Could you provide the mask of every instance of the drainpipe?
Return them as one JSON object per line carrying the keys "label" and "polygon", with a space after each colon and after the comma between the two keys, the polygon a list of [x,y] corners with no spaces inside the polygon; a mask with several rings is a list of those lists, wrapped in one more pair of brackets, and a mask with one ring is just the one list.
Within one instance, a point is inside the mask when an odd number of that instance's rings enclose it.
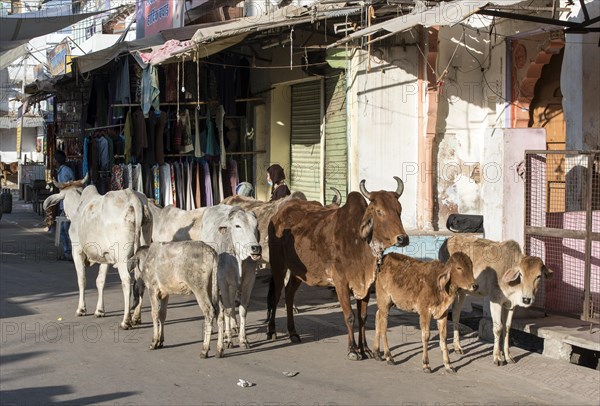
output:
{"label": "drainpipe", "polygon": [[[422,27],[419,38],[420,49],[424,51],[425,56],[419,55],[419,118],[418,122],[419,134],[418,150],[420,175],[417,186],[417,201],[419,209],[417,216],[417,225],[419,229],[430,231],[434,230],[433,223],[434,193],[434,177],[436,173],[434,166],[433,148],[436,134],[438,101],[438,90],[436,73],[432,71],[430,67],[435,67],[438,50],[438,27],[430,27],[426,33]],[[424,111],[425,101],[424,89],[427,85],[427,124],[424,123]]]}

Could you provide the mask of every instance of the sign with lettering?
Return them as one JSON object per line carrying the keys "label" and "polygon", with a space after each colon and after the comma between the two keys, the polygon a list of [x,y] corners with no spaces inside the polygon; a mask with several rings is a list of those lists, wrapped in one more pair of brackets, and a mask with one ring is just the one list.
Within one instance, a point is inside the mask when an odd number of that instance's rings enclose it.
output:
{"label": "sign with lettering", "polygon": [[173,28],[178,28],[183,26],[184,16],[183,11],[184,1],[180,0],[136,0],[136,38],[141,38],[157,34],[162,30]]}
{"label": "sign with lettering", "polygon": [[48,54],[48,63],[51,76],[56,76],[65,74],[70,73],[71,69],[71,59],[70,48],[67,40],[65,39],[60,43],[52,50]]}

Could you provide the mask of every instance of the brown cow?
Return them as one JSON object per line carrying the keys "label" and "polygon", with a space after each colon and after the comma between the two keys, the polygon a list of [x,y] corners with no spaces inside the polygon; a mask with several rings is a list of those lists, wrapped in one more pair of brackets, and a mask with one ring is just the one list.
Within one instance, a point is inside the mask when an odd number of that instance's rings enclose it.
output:
{"label": "brown cow", "polygon": [[10,175],[14,175],[18,174],[18,162],[14,162],[10,163],[0,162],[0,171],[1,171],[5,187],[7,184],[9,174]]}
{"label": "brown cow", "polygon": [[[401,221],[401,206],[398,200],[402,193],[404,186],[401,179],[394,177],[398,184],[395,192],[382,191],[367,192],[364,179],[360,183],[361,194],[352,191],[348,196],[346,204],[338,208],[321,206],[310,202],[291,200],[284,204],[271,219],[268,235],[271,267],[274,279],[273,310],[270,316],[267,336],[268,340],[275,337],[275,314],[288,268],[292,275],[286,287],[287,326],[291,342],[301,342],[294,325],[293,306],[295,293],[302,281],[311,286],[335,286],[348,332],[348,358],[354,361],[372,354],[366,342],[365,326],[370,289],[376,278],[378,264],[385,248],[392,246],[406,246],[409,241]],[[359,338],[357,347],[354,337],[354,321],[356,316],[351,307],[350,297],[351,291],[356,299]],[[368,206],[365,197],[370,201]]]}
{"label": "brown cow", "polygon": [[419,314],[423,351],[422,359],[424,372],[430,373],[428,353],[428,343],[430,335],[430,321],[432,317],[437,320],[440,342],[444,365],[448,372],[456,372],[450,364],[446,342],[447,330],[447,311],[452,304],[458,289],[473,291],[477,289],[473,273],[473,265],[468,256],[463,253],[454,253],[446,264],[438,261],[425,262],[401,254],[391,253],[384,258],[377,277],[376,288],[378,310],[376,316],[376,332],[374,346],[375,359],[382,360],[379,350],[380,346],[380,338],[383,338],[384,356],[389,365],[395,363],[390,351],[387,336],[387,323],[389,310],[394,303],[400,310],[415,312]]}
{"label": "brown cow", "polygon": [[[524,255],[518,243],[512,240],[497,242],[472,236],[459,236],[450,237],[447,241],[447,250],[443,245],[440,254],[441,259],[456,252],[463,252],[469,256],[473,263],[473,272],[480,289],[474,293],[479,296],[489,297],[493,328],[494,340],[493,361],[497,366],[506,362],[515,363],[509,351],[509,335],[515,306],[528,307],[533,304],[540,280],[543,276],[548,279],[553,273],[544,264],[540,258]],[[460,290],[452,310],[452,316],[454,327],[454,349],[456,353],[462,354],[463,350],[460,344],[459,332],[457,328],[460,318],[461,308],[466,294]],[[502,335],[504,335],[504,362],[500,348]]]}

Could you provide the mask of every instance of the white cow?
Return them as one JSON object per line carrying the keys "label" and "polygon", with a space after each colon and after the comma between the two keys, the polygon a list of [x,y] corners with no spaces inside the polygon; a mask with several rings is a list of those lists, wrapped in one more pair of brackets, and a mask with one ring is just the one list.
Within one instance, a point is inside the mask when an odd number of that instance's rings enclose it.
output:
{"label": "white cow", "polygon": [[[246,316],[251,293],[255,282],[257,266],[261,257],[261,247],[259,243],[257,220],[255,214],[245,211],[239,207],[227,205],[220,205],[188,211],[169,206],[162,209],[150,205],[152,214],[153,223],[152,238],[153,242],[163,242],[193,240],[205,242],[215,249],[219,256],[218,275],[218,282],[223,310],[219,315],[219,319],[225,318],[225,343],[229,348],[232,346],[231,331],[234,315],[236,294],[239,289],[241,293],[239,310],[240,316],[239,341],[241,347],[249,348],[245,332]],[[138,313],[138,305],[134,319]]]}
{"label": "white cow", "polygon": [[131,280],[129,272],[130,260],[140,245],[141,232],[144,219],[144,210],[139,198],[130,190],[111,191],[101,196],[94,185],[84,187],[87,181],[87,176],[82,180],[54,184],[59,188],[60,193],[49,196],[44,202],[44,210],[64,200],[64,209],[66,216],[71,222],[69,233],[72,245],[73,259],[77,273],[79,290],[79,302],[76,314],[80,316],[86,315],[85,292],[86,279],[85,274],[86,265],[100,264],[96,284],[98,291],[98,301],[94,315],[104,317],[104,308],[103,293],[108,266],[112,265],[118,269],[124,296],[124,315],[121,327],[128,330],[131,326],[131,318],[129,309],[131,288]]}
{"label": "white cow", "polygon": [[[533,304],[540,281],[542,277],[548,278],[552,276],[552,271],[546,267],[541,259],[537,257],[524,255],[518,243],[512,240],[498,242],[472,236],[464,236],[458,235],[447,239],[447,250],[442,245],[441,259],[458,252],[462,252],[468,255],[472,261],[474,277],[479,288],[476,292],[469,294],[487,297],[490,299],[490,310],[492,318],[494,339],[493,361],[497,366],[506,362],[515,363],[509,351],[509,335],[515,306],[529,307]],[[452,311],[452,316],[454,327],[454,349],[456,353],[462,354],[463,350],[460,344],[459,331],[457,327],[460,320],[461,309],[465,298],[465,291],[459,290]],[[504,361],[500,348],[503,337]]]}

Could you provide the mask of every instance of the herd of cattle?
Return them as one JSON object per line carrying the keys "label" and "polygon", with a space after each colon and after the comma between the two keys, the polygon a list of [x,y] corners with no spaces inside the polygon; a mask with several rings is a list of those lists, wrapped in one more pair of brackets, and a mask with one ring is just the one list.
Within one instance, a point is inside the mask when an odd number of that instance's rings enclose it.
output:
{"label": "herd of cattle", "polygon": [[[222,358],[225,347],[232,348],[232,330],[237,326],[240,347],[250,348],[245,333],[247,311],[258,268],[270,268],[272,274],[268,297],[268,339],[276,338],[275,317],[281,293],[285,287],[288,335],[292,342],[301,342],[294,323],[294,295],[300,284],[335,287],[348,332],[348,358],[355,361],[369,357],[381,360],[380,343],[383,339],[384,359],[394,364],[387,340],[387,319],[390,306],[419,314],[423,348],[423,371],[430,372],[427,350],[431,317],[437,320],[444,365],[447,371],[454,372],[449,360],[446,339],[447,315],[451,305],[453,322],[457,327],[465,293],[490,297],[495,342],[492,361],[497,365],[514,361],[509,352],[509,332],[515,306],[531,307],[541,276],[549,277],[552,273],[539,258],[524,255],[515,241],[495,242],[471,236],[454,236],[440,249],[440,261],[425,262],[385,250],[391,247],[405,247],[410,242],[402,223],[400,199],[404,188],[403,181],[396,176],[397,188],[393,191],[367,191],[364,180],[360,182],[360,192],[349,192],[342,206],[340,195],[329,205],[307,200],[300,191],[276,202],[263,202],[242,196],[231,196],[216,206],[187,211],[170,206],[160,208],[141,194],[131,190],[113,191],[101,196],[93,185],[86,186],[87,178],[57,185],[60,191],[44,200],[44,209],[63,201],[65,214],[72,221],[69,233],[73,247],[73,258],[78,277],[79,299],[76,315],[85,315],[85,269],[92,264],[100,264],[97,279],[98,299],[95,316],[104,316],[103,290],[109,265],[118,269],[124,295],[124,315],[121,327],[126,330],[141,322],[141,309],[145,289],[149,292],[153,325],[152,350],[162,347],[169,294],[194,294],[205,318],[204,342],[201,357],[208,357],[214,318],[218,328],[216,356]],[[368,304],[373,284],[377,295],[376,333],[373,352],[368,347],[365,331]],[[454,328],[454,353],[462,354],[459,332]],[[239,305],[239,327],[235,315],[236,301]],[[130,306],[133,273],[134,305]],[[351,306],[351,294],[356,300],[356,313]],[[358,343],[355,339],[355,325],[358,329]]]}

